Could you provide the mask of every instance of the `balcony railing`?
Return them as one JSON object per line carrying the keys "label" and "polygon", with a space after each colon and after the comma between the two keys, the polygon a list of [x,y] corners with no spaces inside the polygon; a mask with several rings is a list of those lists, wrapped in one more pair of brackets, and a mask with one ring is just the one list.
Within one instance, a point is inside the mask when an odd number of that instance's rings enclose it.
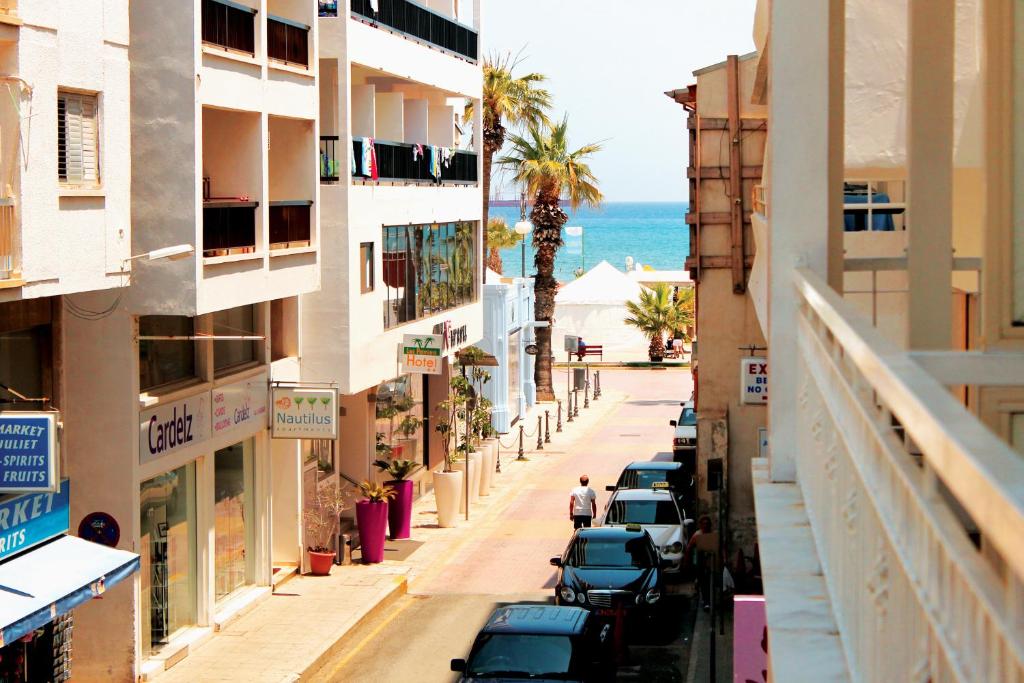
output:
{"label": "balcony railing", "polygon": [[256,211],[259,202],[251,202],[228,200],[219,201],[215,200],[204,202],[203,211],[203,257],[211,257],[235,255],[256,252]]}
{"label": "balcony railing", "polygon": [[409,0],[377,0],[378,11],[374,11],[371,0],[351,0],[351,10],[354,15],[386,26],[409,37],[425,42],[474,61],[478,58],[478,36],[474,30],[429,9]]}
{"label": "balcony railing", "polygon": [[289,20],[270,16],[267,22],[267,55],[271,59],[286,63],[303,67],[309,67],[309,48],[308,43],[309,27]]}
{"label": "balcony railing", "polygon": [[338,0],[318,0],[318,15],[321,17],[338,17]]}
{"label": "balcony railing", "polygon": [[340,178],[340,160],[337,153],[337,149],[339,142],[339,136],[320,136],[320,178],[321,182],[337,182]]}
{"label": "balcony railing", "polygon": [[226,0],[202,0],[202,39],[204,43],[255,56],[255,23],[254,18],[257,10]]}
{"label": "balcony railing", "polygon": [[311,245],[311,210],[312,202],[307,200],[296,201],[271,201],[269,207],[269,226],[270,248],[275,249],[306,247]]}
{"label": "balcony railing", "polygon": [[[477,155],[473,152],[458,150],[449,150],[446,162],[443,157],[445,148],[405,143],[374,141],[378,180],[385,181],[415,181],[448,184],[477,183]],[[363,162],[365,140],[355,139],[352,144],[356,162],[356,169],[352,177],[359,179],[371,179],[371,171]],[[435,165],[431,162],[432,154],[440,158]]]}
{"label": "balcony railing", "polygon": [[16,205],[12,199],[0,199],[0,281],[20,280],[20,268],[17,262],[15,239],[18,228]]}
{"label": "balcony railing", "polygon": [[[803,270],[795,272],[795,295],[799,300],[797,402],[790,408],[798,414],[797,476],[817,547],[842,645],[859,681],[1024,681],[1024,630],[1022,624],[1024,585],[1024,459],[988,430],[909,354],[890,343],[815,274]],[[765,588],[771,600],[771,582]]]}

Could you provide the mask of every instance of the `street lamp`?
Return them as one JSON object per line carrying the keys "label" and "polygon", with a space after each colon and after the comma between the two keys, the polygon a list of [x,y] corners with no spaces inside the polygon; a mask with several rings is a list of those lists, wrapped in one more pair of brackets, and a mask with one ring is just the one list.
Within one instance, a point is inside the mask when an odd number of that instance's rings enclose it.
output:
{"label": "street lamp", "polygon": [[567,235],[575,237],[581,237],[581,265],[579,274],[582,275],[585,271],[585,243],[584,228],[581,226],[566,226],[565,231]]}
{"label": "street lamp", "polygon": [[525,252],[526,240],[526,236],[532,232],[533,228],[532,224],[529,221],[521,220],[515,224],[514,229],[515,233],[519,235],[522,243],[521,247],[522,251],[521,276],[525,279],[526,257]]}
{"label": "street lamp", "polygon": [[181,244],[172,246],[161,248],[131,256],[123,260],[123,265],[127,265],[128,262],[139,259],[146,259],[151,261],[164,259],[171,260],[178,260],[192,255],[195,250],[192,244]]}

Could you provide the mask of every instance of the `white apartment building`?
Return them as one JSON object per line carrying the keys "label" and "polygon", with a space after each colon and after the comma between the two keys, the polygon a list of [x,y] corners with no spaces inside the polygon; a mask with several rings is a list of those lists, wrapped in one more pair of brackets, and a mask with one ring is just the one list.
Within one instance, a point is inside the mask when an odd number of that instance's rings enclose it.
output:
{"label": "white apartment building", "polygon": [[[1012,0],[911,0],[897,8],[861,0],[817,3],[759,2],[754,34],[760,53],[755,97],[768,106],[769,149],[764,181],[755,201],[754,231],[759,250],[749,285],[770,348],[769,456],[753,466],[759,548],[766,604],[769,681],[1023,681],[1024,677],[1024,390],[1022,344],[1024,248],[1021,214],[1024,186],[1020,68],[1024,61],[1024,6]],[[874,206],[862,232],[844,232],[844,211],[863,188],[863,203]],[[737,650],[760,648],[758,643],[736,643]]]}
{"label": "white apartment building", "polygon": [[[421,4],[404,0],[320,2],[320,129],[322,220],[324,241],[321,291],[302,297],[303,381],[336,383],[342,394],[341,438],[329,450],[328,460],[310,457],[311,476],[324,478],[339,474],[350,480],[370,479],[378,443],[392,447],[392,457],[418,460],[433,469],[443,459],[431,423],[433,407],[447,396],[448,361],[441,376],[402,374],[397,350],[405,335],[444,334],[447,356],[483,336],[481,220],[480,100],[482,83],[479,48],[480,8],[477,2],[434,0]],[[418,474],[420,491],[431,483],[428,470]],[[474,103],[475,119],[464,118],[466,103]]]}

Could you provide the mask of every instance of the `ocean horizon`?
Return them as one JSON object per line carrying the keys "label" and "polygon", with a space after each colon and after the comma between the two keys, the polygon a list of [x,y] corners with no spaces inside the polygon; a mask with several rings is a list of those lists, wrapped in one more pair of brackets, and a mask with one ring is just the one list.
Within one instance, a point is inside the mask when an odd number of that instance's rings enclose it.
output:
{"label": "ocean horizon", "polygon": [[[588,270],[602,261],[607,261],[619,270],[625,271],[627,258],[631,257],[635,263],[661,270],[682,270],[689,250],[689,231],[684,219],[689,206],[687,202],[605,202],[598,209],[583,208],[571,213],[566,225],[583,227],[583,236],[575,237],[562,232],[565,243],[556,256],[555,278],[563,282],[575,279],[574,271],[580,268]],[[521,273],[521,245],[501,250],[504,275],[518,277]],[[512,227],[519,219],[519,207],[490,207],[490,217],[501,217]],[[535,272],[531,237],[527,235],[526,250],[526,272],[528,276]]]}

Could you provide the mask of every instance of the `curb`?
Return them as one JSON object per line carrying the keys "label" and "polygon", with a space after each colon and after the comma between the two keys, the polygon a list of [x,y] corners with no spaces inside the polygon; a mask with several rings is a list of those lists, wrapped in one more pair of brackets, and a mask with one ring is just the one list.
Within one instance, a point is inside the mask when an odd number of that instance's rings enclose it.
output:
{"label": "curb", "polygon": [[407,594],[408,586],[407,577],[403,575],[400,581],[396,581],[390,591],[375,604],[371,606],[361,615],[341,632],[332,644],[323,651],[300,673],[285,679],[289,683],[303,683],[318,680],[317,676],[326,663],[347,646],[356,630],[364,624],[372,617],[391,606]]}

